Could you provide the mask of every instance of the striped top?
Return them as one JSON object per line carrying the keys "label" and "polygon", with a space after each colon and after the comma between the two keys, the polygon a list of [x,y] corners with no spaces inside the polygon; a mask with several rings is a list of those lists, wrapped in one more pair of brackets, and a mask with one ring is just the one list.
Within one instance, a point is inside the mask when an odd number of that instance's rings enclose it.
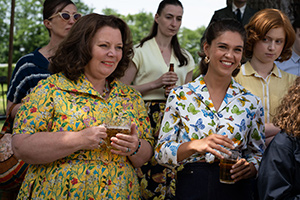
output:
{"label": "striped top", "polygon": [[44,79],[50,76],[50,72],[48,70],[49,61],[38,51],[41,48],[37,48],[36,50],[31,53],[25,55],[19,59],[14,70],[10,83],[7,94],[7,99],[14,103],[20,103],[23,98],[34,88],[41,79]]}

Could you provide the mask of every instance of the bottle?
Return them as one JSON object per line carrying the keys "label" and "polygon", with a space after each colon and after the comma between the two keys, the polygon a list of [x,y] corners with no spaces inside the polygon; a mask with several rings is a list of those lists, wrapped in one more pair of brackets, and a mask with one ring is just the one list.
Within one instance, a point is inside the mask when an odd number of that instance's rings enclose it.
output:
{"label": "bottle", "polygon": [[174,72],[174,63],[170,63],[169,73],[170,72]]}
{"label": "bottle", "polygon": [[[169,72],[174,72],[174,63],[170,63]],[[167,97],[166,93],[165,92],[165,97]]]}

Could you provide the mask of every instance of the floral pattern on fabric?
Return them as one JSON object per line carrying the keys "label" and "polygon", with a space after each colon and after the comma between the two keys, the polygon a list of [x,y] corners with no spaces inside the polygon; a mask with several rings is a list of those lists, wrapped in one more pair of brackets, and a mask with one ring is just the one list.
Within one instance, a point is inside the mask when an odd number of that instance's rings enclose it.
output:
{"label": "floral pattern on fabric", "polygon": [[[138,174],[141,187],[142,199],[152,200],[173,199],[175,196],[175,189],[176,179],[175,181],[176,174],[176,170],[172,169],[159,165],[153,156],[150,161],[145,164],[140,168],[138,170]],[[157,142],[160,127],[165,107],[165,102],[150,101],[146,101],[146,107],[150,121],[151,125],[151,129],[155,139]]]}
{"label": "floral pattern on fabric", "polygon": [[224,99],[218,111],[214,110],[214,105],[209,97],[209,93],[202,75],[192,82],[174,89],[169,96],[166,107],[158,142],[155,151],[155,157],[159,163],[172,167],[187,163],[190,163],[205,159],[205,155],[201,155],[196,153],[181,162],[177,162],[177,152],[178,148],[182,143],[197,139],[201,139],[206,137],[213,133],[217,134],[226,135],[234,141],[236,148],[240,150],[240,156],[244,158],[249,162],[253,163],[257,170],[265,148],[264,121],[264,112],[260,98],[253,95],[232,79],[231,83],[228,89]]}
{"label": "floral pattern on fabric", "polygon": [[[33,134],[37,132],[44,132],[48,131],[55,132],[72,131],[76,132],[86,128],[103,124],[107,116],[114,114],[114,112],[122,110],[137,126],[139,137],[144,139],[153,145],[154,141],[150,129],[150,124],[144,104],[140,94],[133,89],[116,80],[111,83],[111,91],[107,100],[104,100],[98,92],[94,90],[90,82],[82,75],[79,80],[72,82],[61,74],[56,74],[40,82],[36,88],[25,98],[14,123],[14,134]],[[92,150],[80,150],[62,159],[43,165],[30,165],[29,169],[26,176],[19,193],[18,199],[26,199],[30,197],[33,199],[84,199],[88,200],[97,199],[140,199],[140,194],[139,185],[135,168],[131,164],[127,157],[112,154],[106,146],[101,146],[101,148]]]}

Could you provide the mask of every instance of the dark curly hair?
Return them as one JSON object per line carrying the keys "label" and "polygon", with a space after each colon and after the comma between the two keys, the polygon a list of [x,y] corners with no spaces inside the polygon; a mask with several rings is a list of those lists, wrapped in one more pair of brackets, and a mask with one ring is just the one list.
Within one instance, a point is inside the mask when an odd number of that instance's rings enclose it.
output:
{"label": "dark curly hair", "polygon": [[273,124],[283,130],[288,134],[292,136],[300,138],[300,112],[299,114],[300,108],[300,77],[298,77],[295,81],[293,85],[289,88],[288,92],[284,97],[281,102],[280,106],[277,109],[277,113],[273,119]]}
{"label": "dark curly hair", "polygon": [[286,35],[285,38],[285,43],[282,51],[280,56],[276,60],[281,62],[287,60],[291,57],[292,53],[291,48],[295,40],[295,32],[288,17],[284,13],[279,10],[275,9],[263,9],[255,14],[250,20],[250,21],[245,27],[247,34],[248,39],[246,43],[244,53],[245,57],[251,59],[253,55],[253,49],[256,42],[262,40],[265,36],[271,29],[276,28],[282,27],[284,30]]}
{"label": "dark curly hair", "polygon": [[111,15],[109,16],[97,14],[90,14],[80,18],[72,27],[68,35],[59,46],[57,51],[55,55],[51,59],[49,69],[52,73],[56,73],[63,72],[66,77],[71,80],[77,80],[84,73],[85,67],[92,58],[92,40],[97,31],[103,27],[106,26],[112,27],[120,30],[122,37],[123,46],[122,53],[122,57],[115,70],[107,79],[110,83],[114,78],[119,78],[123,76],[125,71],[128,67],[129,62],[133,56],[133,47],[130,29],[126,23],[121,19],[115,16]]}
{"label": "dark curly hair", "polygon": [[[230,18],[226,18],[215,21],[209,25],[205,34],[203,43],[208,43],[206,44],[211,45],[213,40],[214,40],[222,34],[227,31],[236,32],[240,34],[245,44],[246,40],[246,32],[244,28],[241,24],[241,23],[234,19]],[[201,57],[201,61],[199,66],[200,68],[200,74],[206,75],[205,74],[207,73],[209,65],[205,63],[204,59],[206,56],[204,52],[202,51],[202,52],[197,54]],[[233,78],[234,77],[239,73],[240,69],[236,68],[232,73]]]}

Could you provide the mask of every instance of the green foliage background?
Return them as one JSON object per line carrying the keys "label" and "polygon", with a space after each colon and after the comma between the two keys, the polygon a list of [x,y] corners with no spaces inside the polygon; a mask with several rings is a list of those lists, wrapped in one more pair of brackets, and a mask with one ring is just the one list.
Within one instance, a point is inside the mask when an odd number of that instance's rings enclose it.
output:
{"label": "green foliage background", "polygon": [[[13,63],[16,63],[20,57],[36,49],[47,44],[49,39],[48,33],[43,24],[42,13],[42,6],[43,0],[16,0],[15,5],[15,15],[13,47]],[[154,13],[141,12],[136,14],[129,14],[125,16],[117,13],[117,11],[111,8],[104,8],[101,13],[108,15],[111,14],[118,16],[128,23],[131,30],[134,44],[136,44],[149,33],[153,22]],[[9,39],[10,15],[11,7],[11,0],[1,0],[0,9],[0,63],[8,63]],[[200,49],[199,41],[203,34],[206,27],[203,26],[195,30],[191,30],[184,27],[183,25],[178,34],[179,41],[182,47],[188,50],[194,58],[196,63],[198,63],[198,58],[197,53]],[[74,0],[79,12],[85,15],[93,12],[94,8],[90,8],[80,0]]]}

